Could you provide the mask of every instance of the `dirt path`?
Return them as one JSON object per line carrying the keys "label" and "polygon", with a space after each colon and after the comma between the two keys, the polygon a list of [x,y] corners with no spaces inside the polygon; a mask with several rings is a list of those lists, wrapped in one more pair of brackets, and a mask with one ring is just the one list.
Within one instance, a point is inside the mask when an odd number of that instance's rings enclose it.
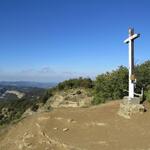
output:
{"label": "dirt path", "polygon": [[129,120],[122,118],[116,114],[119,106],[118,102],[112,102],[100,106],[88,108],[60,108],[48,113],[43,113],[34,115],[27,118],[21,121],[17,124],[11,127],[8,133],[5,134],[0,142],[0,150],[150,150],[150,112],[148,111],[143,114],[139,114],[135,116]]}

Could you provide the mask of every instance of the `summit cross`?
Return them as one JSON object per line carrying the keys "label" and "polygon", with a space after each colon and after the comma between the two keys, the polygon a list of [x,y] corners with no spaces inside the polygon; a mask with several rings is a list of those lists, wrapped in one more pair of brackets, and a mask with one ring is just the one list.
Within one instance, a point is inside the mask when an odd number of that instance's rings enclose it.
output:
{"label": "summit cross", "polygon": [[135,35],[134,30],[133,28],[129,28],[129,37],[123,42],[129,45],[129,100],[135,99],[134,98],[134,90],[136,81],[134,69],[134,40],[139,37],[140,37],[140,34],[136,34]]}

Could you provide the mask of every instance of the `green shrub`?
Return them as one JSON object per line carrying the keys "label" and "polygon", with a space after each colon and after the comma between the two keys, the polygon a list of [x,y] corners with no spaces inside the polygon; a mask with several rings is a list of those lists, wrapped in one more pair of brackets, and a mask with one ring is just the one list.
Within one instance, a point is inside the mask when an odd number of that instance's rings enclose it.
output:
{"label": "green shrub", "polygon": [[93,104],[96,104],[103,103],[107,100],[113,100],[123,98],[124,94],[124,92],[123,91],[128,88],[128,69],[125,67],[122,66],[117,69],[117,70],[111,72],[107,72],[104,74],[100,74],[102,75],[97,76],[95,83],[94,91],[94,95]]}
{"label": "green shrub", "polygon": [[49,98],[53,96],[53,89],[48,89],[50,90],[47,90],[43,96],[39,101],[40,102],[44,104],[46,103]]}
{"label": "green shrub", "polygon": [[93,86],[93,81],[89,78],[83,78],[81,77],[77,79],[73,79],[67,80],[58,84],[57,89],[59,90],[63,90],[77,88],[84,88],[88,89],[89,88],[93,88],[94,84]]}
{"label": "green shrub", "polygon": [[99,93],[95,95],[92,101],[92,105],[97,105],[103,103],[105,103],[105,99],[106,99],[103,95],[102,93]]}
{"label": "green shrub", "polygon": [[32,111],[36,112],[38,110],[39,106],[40,105],[34,104],[31,108]]}
{"label": "green shrub", "polygon": [[141,91],[142,86],[145,90],[146,91],[150,90],[149,89],[150,83],[150,61],[147,61],[142,64],[136,66],[135,71],[137,79],[137,86],[138,92],[142,92]]}
{"label": "green shrub", "polygon": [[145,93],[146,101],[147,99],[150,103],[150,90],[149,90],[146,92]]}
{"label": "green shrub", "polygon": [[82,93],[79,89],[76,93],[76,94],[80,95]]}

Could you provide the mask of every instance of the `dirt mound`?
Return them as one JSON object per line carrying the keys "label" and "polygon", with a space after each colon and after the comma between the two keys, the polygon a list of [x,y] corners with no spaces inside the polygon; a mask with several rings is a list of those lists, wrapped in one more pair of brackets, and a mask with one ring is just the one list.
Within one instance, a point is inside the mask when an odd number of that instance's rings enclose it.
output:
{"label": "dirt mound", "polygon": [[139,114],[135,116],[129,120],[121,117],[117,114],[119,107],[119,101],[109,103],[94,107],[86,108],[61,108],[55,109],[51,112],[43,113],[37,113],[33,115],[28,117],[16,124],[11,127],[7,133],[1,135],[0,142],[0,150],[150,150],[150,131],[149,133],[150,125],[150,118],[149,120],[150,112],[148,111],[143,114]]}

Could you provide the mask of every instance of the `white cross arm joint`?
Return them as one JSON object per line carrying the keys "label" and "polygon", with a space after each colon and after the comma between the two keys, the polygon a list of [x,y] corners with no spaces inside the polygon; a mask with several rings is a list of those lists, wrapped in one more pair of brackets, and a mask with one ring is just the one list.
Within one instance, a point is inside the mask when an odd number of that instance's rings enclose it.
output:
{"label": "white cross arm joint", "polygon": [[129,37],[129,38],[124,41],[124,43],[129,43],[129,41],[131,41],[141,36],[139,35],[141,34],[135,34]]}

